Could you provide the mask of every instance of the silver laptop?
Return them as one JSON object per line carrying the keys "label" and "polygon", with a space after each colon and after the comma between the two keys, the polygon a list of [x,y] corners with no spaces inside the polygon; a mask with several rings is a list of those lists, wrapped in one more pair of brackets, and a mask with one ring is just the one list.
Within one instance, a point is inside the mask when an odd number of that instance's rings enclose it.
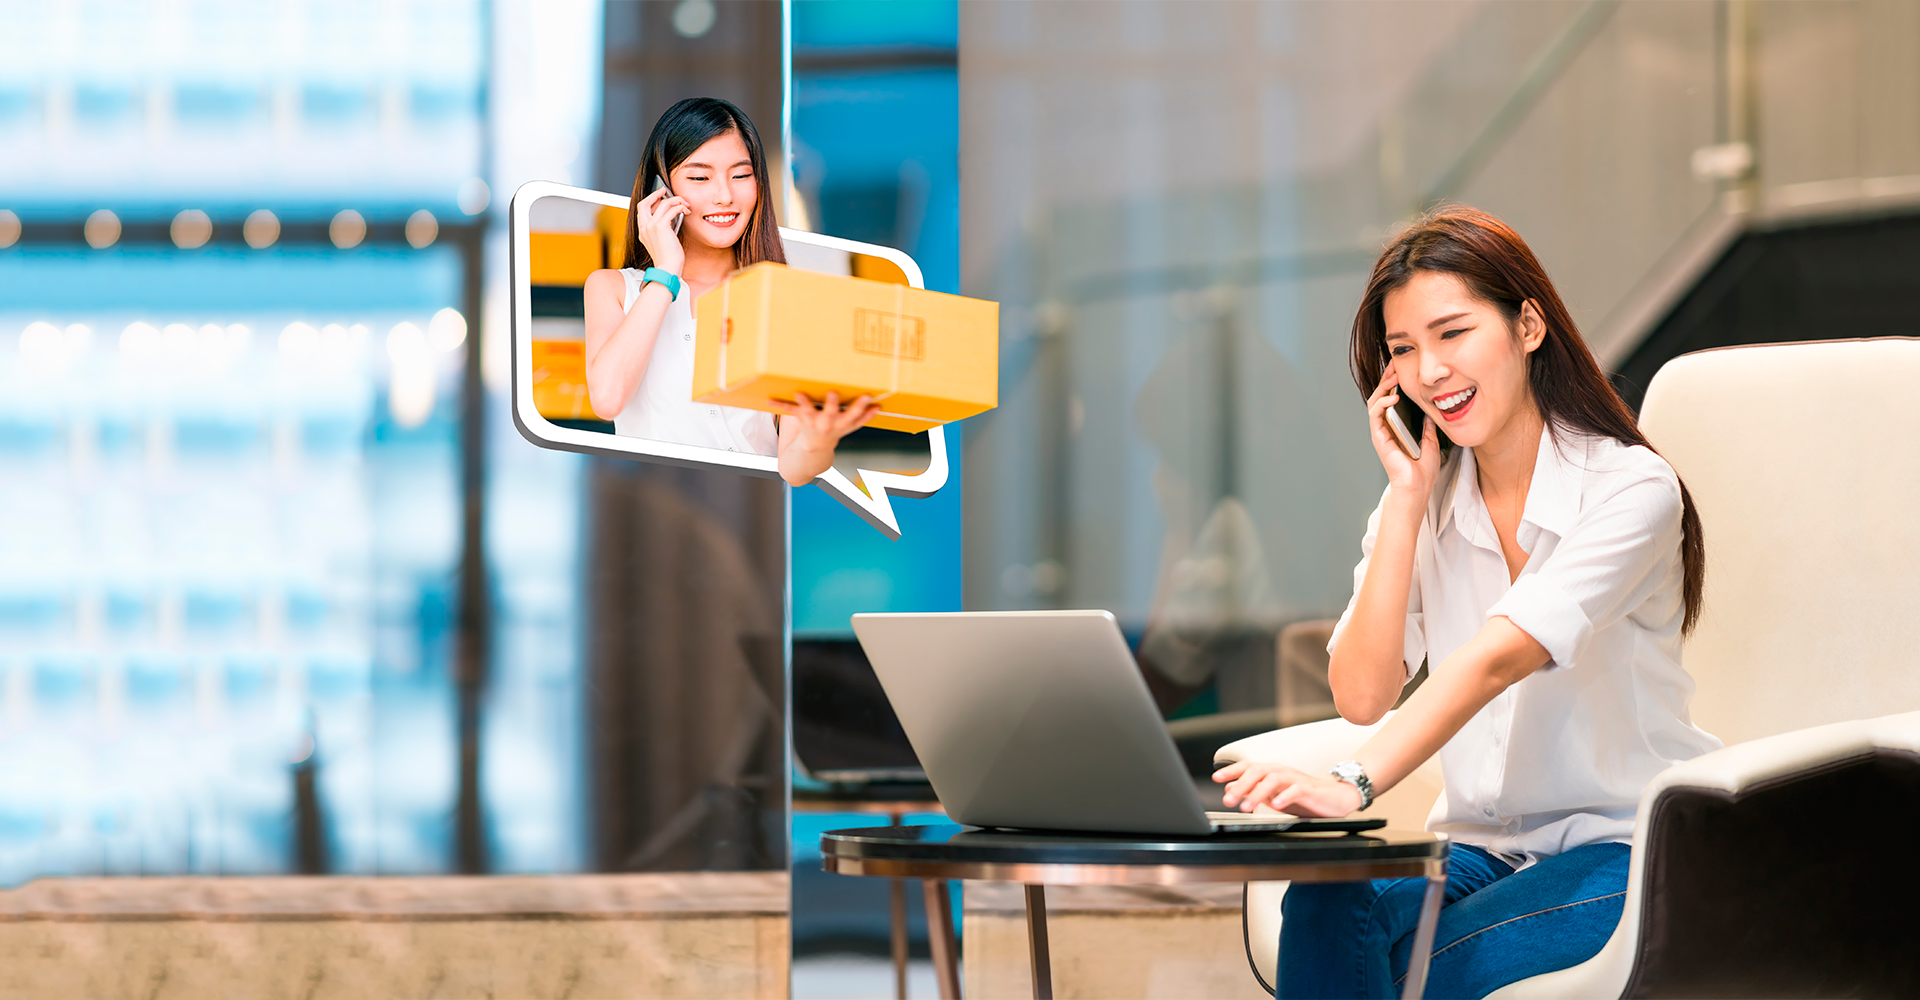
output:
{"label": "silver laptop", "polygon": [[1288,815],[1206,811],[1113,616],[1105,610],[926,614],[855,614],[852,625],[939,800],[952,820],[972,826],[1159,834],[1366,829],[1382,825],[1380,820],[1303,820]]}

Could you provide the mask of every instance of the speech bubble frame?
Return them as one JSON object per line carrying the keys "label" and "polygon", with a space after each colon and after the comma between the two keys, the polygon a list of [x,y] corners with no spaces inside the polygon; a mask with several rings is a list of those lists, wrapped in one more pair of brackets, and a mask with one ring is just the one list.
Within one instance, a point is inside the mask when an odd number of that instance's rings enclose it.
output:
{"label": "speech bubble frame", "polygon": [[[509,210],[512,411],[515,427],[530,442],[541,447],[606,457],[626,458],[684,467],[721,470],[763,478],[779,478],[776,458],[570,428],[555,424],[537,412],[532,393],[531,239],[530,215],[534,202],[547,197],[565,198],[627,210],[629,197],[547,181],[529,181],[515,190]],[[859,484],[832,467],[813,482],[892,540],[902,534],[890,497],[927,498],[946,485],[950,472],[943,426],[925,430],[931,461],[926,471],[911,475],[856,468]],[[780,227],[782,241],[884,258],[901,268],[912,288],[925,288],[921,268],[907,255],[897,249]]]}

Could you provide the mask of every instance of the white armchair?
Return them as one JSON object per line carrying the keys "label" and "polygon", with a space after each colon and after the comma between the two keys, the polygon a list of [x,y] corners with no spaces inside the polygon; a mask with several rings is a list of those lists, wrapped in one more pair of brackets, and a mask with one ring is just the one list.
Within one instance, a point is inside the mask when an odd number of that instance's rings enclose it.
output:
{"label": "white armchair", "polygon": [[[1692,718],[1729,746],[1661,773],[1642,795],[1623,917],[1610,941],[1586,964],[1510,984],[1495,997],[1920,995],[1920,922],[1911,915],[1920,896],[1920,866],[1911,858],[1920,816],[1920,483],[1920,433],[1912,427],[1912,388],[1920,382],[1920,339],[1889,338],[1730,348],[1677,357],[1655,376],[1642,407],[1641,427],[1684,478],[1700,511],[1708,555],[1705,614],[1686,647],[1686,665],[1696,682]],[[1318,767],[1352,754],[1367,731],[1335,721],[1252,737],[1221,748],[1220,759],[1268,759]],[[1273,983],[1283,883],[1247,889],[1244,923],[1250,962],[1264,987]],[[1415,798],[1433,799],[1423,781],[1389,817],[1400,827]]]}

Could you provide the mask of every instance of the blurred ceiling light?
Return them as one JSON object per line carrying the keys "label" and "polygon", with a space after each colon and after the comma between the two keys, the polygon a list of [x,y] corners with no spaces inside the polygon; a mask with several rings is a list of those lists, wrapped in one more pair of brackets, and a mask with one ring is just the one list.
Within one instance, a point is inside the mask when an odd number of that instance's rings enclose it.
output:
{"label": "blurred ceiling light", "polygon": [[177,214],[172,221],[170,228],[170,237],[178,248],[191,250],[203,246],[211,239],[213,232],[212,222],[206,212],[196,209],[186,209]]}
{"label": "blurred ceiling light", "polygon": [[692,38],[703,36],[712,28],[716,20],[717,11],[712,0],[681,0],[674,9],[671,19],[675,32],[683,37]]}
{"label": "blurred ceiling light", "polygon": [[284,328],[278,339],[278,348],[281,353],[293,357],[302,357],[312,353],[319,343],[319,332],[304,322],[293,322]]}
{"label": "blurred ceiling light", "polygon": [[251,339],[252,330],[244,324],[230,324],[224,329],[229,345],[237,349],[247,346]]}
{"label": "blurred ceiling light", "polygon": [[19,338],[19,348],[22,355],[32,358],[42,357],[57,354],[62,346],[60,330],[52,324],[43,321],[31,323],[23,329]]}
{"label": "blurred ceiling light", "polygon": [[395,422],[406,430],[420,426],[432,413],[435,394],[435,385],[431,367],[420,362],[394,365],[389,385],[389,410]]}
{"label": "blurred ceiling light", "polygon": [[392,361],[399,362],[416,359],[426,359],[430,357],[427,338],[418,327],[409,322],[401,322],[391,329],[386,342],[387,353]]}
{"label": "blurred ceiling light", "polygon": [[227,345],[227,339],[224,328],[216,324],[205,324],[199,328],[198,339],[200,348],[204,350],[216,350]]}
{"label": "blurred ceiling light", "polygon": [[191,349],[195,342],[195,332],[193,328],[183,323],[171,323],[162,328],[161,333],[166,347],[171,351],[183,353]]}
{"label": "blurred ceiling light", "polygon": [[433,347],[443,352],[450,352],[458,349],[467,337],[467,322],[460,312],[452,308],[444,308],[434,314],[427,327],[427,339]]}
{"label": "blurred ceiling light", "polygon": [[249,215],[243,225],[243,238],[252,249],[264,249],[274,244],[279,239],[281,228],[280,223],[274,213],[266,209],[259,209]]}
{"label": "blurred ceiling light", "polygon": [[421,209],[410,215],[405,227],[405,235],[409,244],[416,249],[422,249],[433,243],[437,236],[439,227],[436,219],[429,210]]}
{"label": "blurred ceiling light", "polygon": [[367,228],[364,218],[355,210],[345,209],[335,215],[329,225],[329,237],[336,247],[343,250],[355,247],[365,239]]}
{"label": "blurred ceiling light", "polygon": [[386,347],[391,362],[389,388],[389,409],[394,421],[404,428],[418,427],[432,414],[435,392],[435,372],[427,336],[414,324],[403,322],[394,326],[388,335]]}
{"label": "blurred ceiling light", "polygon": [[63,331],[65,342],[68,349],[77,352],[83,351],[90,346],[92,333],[91,329],[83,324],[71,324]]}
{"label": "blurred ceiling light", "polygon": [[19,217],[10,210],[0,209],[0,249],[10,247],[16,243],[21,235],[22,227]]}
{"label": "blurred ceiling light", "polygon": [[144,322],[134,322],[124,329],[120,339],[119,348],[122,354],[133,356],[149,355],[157,351],[161,343],[161,335],[159,330]]}
{"label": "blurred ceiling light", "polygon": [[83,231],[86,242],[95,249],[102,249],[112,246],[119,240],[122,230],[121,222],[114,213],[106,209],[100,209],[91,214],[84,224]]}
{"label": "blurred ceiling light", "polygon": [[21,333],[19,340],[19,352],[21,360],[30,368],[43,375],[55,375],[65,369],[74,352],[65,340],[59,328],[48,322],[36,322],[28,325]]}
{"label": "blurred ceiling light", "polygon": [[470,216],[477,215],[486,210],[490,202],[490,189],[483,179],[475,177],[462,182],[457,193],[457,205],[463,213]]}

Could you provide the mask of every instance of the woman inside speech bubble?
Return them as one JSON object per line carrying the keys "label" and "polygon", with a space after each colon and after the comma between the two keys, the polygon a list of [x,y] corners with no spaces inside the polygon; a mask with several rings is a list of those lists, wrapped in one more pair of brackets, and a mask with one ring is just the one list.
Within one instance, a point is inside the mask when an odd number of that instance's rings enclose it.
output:
{"label": "woman inside speech bubble", "polygon": [[[1542,265],[1518,234],[1500,220],[1471,208],[1448,206],[1415,222],[1388,245],[1374,267],[1351,330],[1350,367],[1366,403],[1370,440],[1389,482],[1362,540],[1354,596],[1331,637],[1328,678],[1341,717],[1374,730],[1330,773],[1308,773],[1280,761],[1243,761],[1218,771],[1228,805],[1318,817],[1358,812],[1437,754],[1445,788],[1426,825],[1452,840],[1426,992],[1437,997],[1480,997],[1509,983],[1581,963],[1598,953],[1621,920],[1641,792],[1658,772],[1721,746],[1690,720],[1691,679],[1681,664],[1683,640],[1701,613],[1704,573],[1703,529],[1684,484],[1648,441],[1589,350]],[[1402,993],[1427,881],[1416,879],[1291,885],[1283,901],[1277,997],[1387,997]],[[1423,658],[1430,677],[1389,715]]]}
{"label": "woman inside speech bubble", "polygon": [[584,286],[586,370],[590,404],[596,415],[614,421],[616,434],[778,458],[779,473],[790,485],[802,486],[830,468],[839,439],[870,420],[880,406],[864,394],[844,407],[834,392],[817,406],[803,394],[797,403],[775,403],[783,416],[691,400],[695,344],[694,301],[737,270],[762,261],[785,262],[761,142],[751,121],[735,105],[714,98],[690,98],[676,103],[662,115],[649,136],[633,188],[623,268],[594,271]]}

